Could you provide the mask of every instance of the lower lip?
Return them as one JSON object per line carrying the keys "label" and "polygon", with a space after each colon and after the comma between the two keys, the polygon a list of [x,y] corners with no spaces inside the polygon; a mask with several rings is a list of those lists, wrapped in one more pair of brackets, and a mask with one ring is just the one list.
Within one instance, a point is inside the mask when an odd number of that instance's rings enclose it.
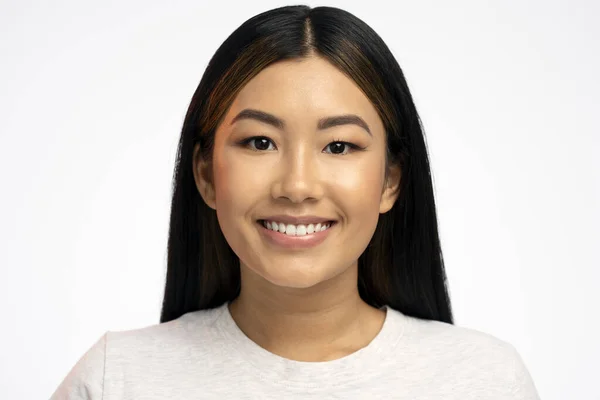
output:
{"label": "lower lip", "polygon": [[259,230],[263,236],[272,244],[286,248],[293,249],[304,249],[313,247],[319,245],[326,239],[330,232],[337,224],[337,222],[332,223],[330,227],[325,230],[301,236],[290,236],[280,232],[276,232],[265,227],[261,221],[258,220]]}

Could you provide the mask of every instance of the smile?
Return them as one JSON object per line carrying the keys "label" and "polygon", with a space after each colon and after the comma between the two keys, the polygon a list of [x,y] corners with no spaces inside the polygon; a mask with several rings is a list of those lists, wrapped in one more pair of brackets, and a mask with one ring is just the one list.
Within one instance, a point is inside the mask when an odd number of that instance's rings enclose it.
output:
{"label": "smile", "polygon": [[337,225],[337,221],[328,221],[315,224],[286,224],[275,221],[259,220],[257,222],[259,231],[264,240],[269,244],[277,247],[289,249],[305,249],[317,246],[323,242],[327,238]]}
{"label": "smile", "polygon": [[327,230],[335,223],[334,221],[312,224],[300,224],[296,225],[292,224],[286,224],[282,222],[271,221],[265,220],[261,220],[262,225],[266,228],[275,232],[279,232],[286,235],[291,236],[302,236],[309,235]]}

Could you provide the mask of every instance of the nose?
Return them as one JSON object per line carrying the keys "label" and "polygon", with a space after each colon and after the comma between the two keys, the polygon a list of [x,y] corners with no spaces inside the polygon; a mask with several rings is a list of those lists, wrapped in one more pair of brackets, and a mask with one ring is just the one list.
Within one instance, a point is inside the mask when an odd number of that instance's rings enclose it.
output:
{"label": "nose", "polygon": [[323,197],[324,190],[316,158],[310,150],[305,146],[299,146],[294,149],[283,153],[280,162],[278,178],[272,187],[272,195],[274,199],[285,198],[294,203],[300,203],[307,200],[317,200]]}

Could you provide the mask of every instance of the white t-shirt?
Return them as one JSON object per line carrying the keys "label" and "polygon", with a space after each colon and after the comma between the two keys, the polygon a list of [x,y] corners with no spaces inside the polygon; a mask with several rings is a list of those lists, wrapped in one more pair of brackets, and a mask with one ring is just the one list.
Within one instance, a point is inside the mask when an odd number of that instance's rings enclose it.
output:
{"label": "white t-shirt", "polygon": [[79,360],[52,396],[50,400],[90,400],[237,399],[423,399],[432,400],[539,399],[532,379],[516,349],[510,344],[485,333],[445,323],[414,318],[388,307],[384,324],[377,336],[365,347],[340,359],[322,362],[306,362],[290,360],[271,353],[250,340],[237,326],[225,304],[217,308],[187,313],[176,320],[139,329],[118,332],[108,331]]}

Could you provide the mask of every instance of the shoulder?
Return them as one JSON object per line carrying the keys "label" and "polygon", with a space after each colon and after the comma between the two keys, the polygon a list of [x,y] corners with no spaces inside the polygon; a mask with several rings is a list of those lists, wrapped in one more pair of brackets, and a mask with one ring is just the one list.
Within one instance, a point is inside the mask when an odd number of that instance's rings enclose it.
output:
{"label": "shoulder", "polygon": [[104,374],[106,339],[106,332],[85,352],[72,368],[52,395],[50,400],[74,400],[94,398],[101,398],[103,393]]}
{"label": "shoulder", "polygon": [[160,369],[161,363],[167,361],[171,362],[175,359],[181,359],[188,354],[192,345],[202,348],[202,344],[210,343],[211,336],[216,335],[214,324],[223,308],[196,311],[185,314],[176,320],[135,329],[118,331],[106,331],[81,357],[63,380],[50,399],[73,400],[96,398],[102,398],[104,390],[104,381],[113,381],[114,376],[132,375],[130,370],[135,369],[135,374],[142,375],[156,367]]}
{"label": "shoulder", "polygon": [[408,324],[407,335],[413,340],[417,339],[422,344],[433,350],[452,353],[471,354],[484,354],[496,358],[503,358],[510,357],[514,351],[514,347],[508,342],[497,337],[482,331],[439,321],[427,320],[411,317],[405,317],[411,322]]}
{"label": "shoulder", "polygon": [[501,392],[507,391],[517,399],[523,394],[528,399],[537,397],[531,377],[519,353],[514,345],[493,335],[474,329],[446,323],[438,321],[426,320],[407,316],[403,316],[406,326],[403,338],[404,344],[403,349],[412,355],[411,359],[417,364],[421,366],[437,378],[444,377],[456,382],[470,382],[473,388],[478,386],[487,391],[497,390]]}
{"label": "shoulder", "polygon": [[106,331],[106,354],[107,362],[125,361],[138,361],[145,358],[159,359],[163,357],[172,358],[176,353],[185,352],[190,348],[209,341],[218,334],[216,331],[215,322],[224,309],[220,307],[215,309],[201,310],[187,313],[176,319],[168,322],[152,325],[136,329],[119,331]]}

